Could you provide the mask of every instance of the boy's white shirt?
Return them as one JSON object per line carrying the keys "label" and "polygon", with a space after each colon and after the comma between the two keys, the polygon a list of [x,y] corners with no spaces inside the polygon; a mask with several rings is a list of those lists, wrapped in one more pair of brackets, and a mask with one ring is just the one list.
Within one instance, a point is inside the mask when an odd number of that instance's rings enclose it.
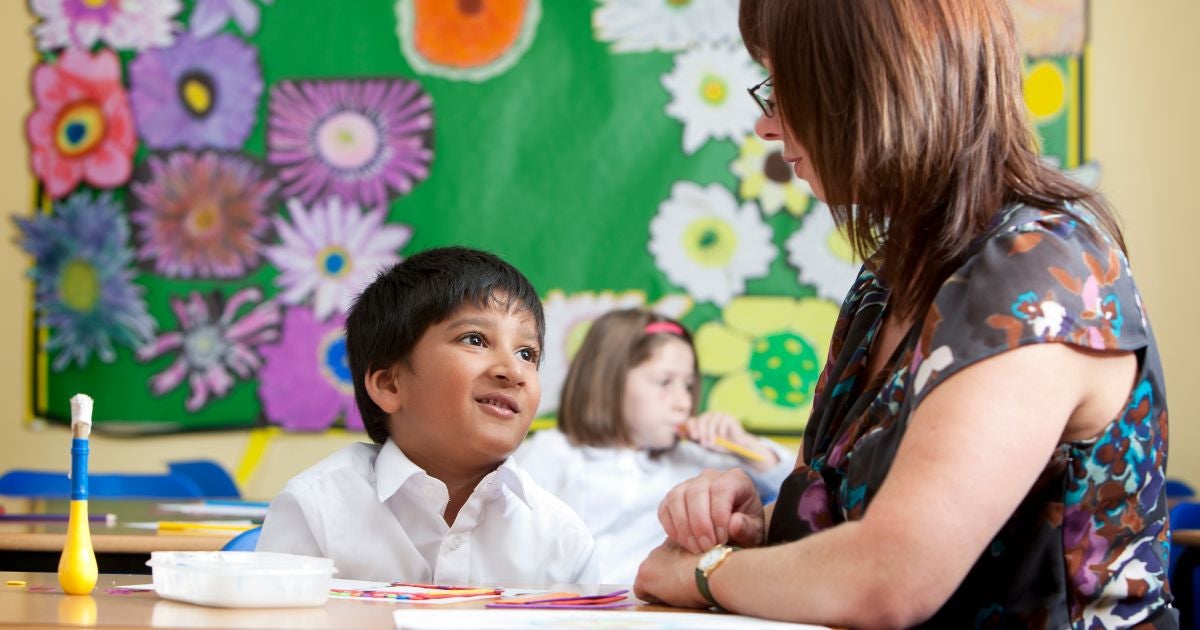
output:
{"label": "boy's white shirt", "polygon": [[269,507],[257,549],[332,558],[339,578],[483,586],[599,583],[598,565],[593,557],[595,545],[587,527],[567,505],[537,485],[510,457],[479,483],[449,527],[442,518],[449,499],[445,484],[418,467],[389,439],[383,445],[355,444],[341,450],[291,479]]}
{"label": "boy's white shirt", "polygon": [[756,472],[732,455],[710,451],[693,442],[685,441],[653,458],[645,449],[573,446],[557,428],[539,431],[527,439],[514,455],[522,468],[541,486],[575,510],[591,530],[596,542],[596,554],[600,567],[600,582],[606,584],[628,584],[633,582],[640,564],[652,550],[665,540],[666,535],[658,519],[659,504],[671,488],[708,468],[719,469],[742,468],[751,476],[760,492],[773,496],[793,469],[796,455],[773,441],[764,440],[779,457],[779,464],[764,473]]}

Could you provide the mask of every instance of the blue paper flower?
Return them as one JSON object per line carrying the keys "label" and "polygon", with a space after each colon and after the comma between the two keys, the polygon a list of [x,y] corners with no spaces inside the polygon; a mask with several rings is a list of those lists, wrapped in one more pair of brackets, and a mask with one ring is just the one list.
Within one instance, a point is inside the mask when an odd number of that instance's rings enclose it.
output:
{"label": "blue paper flower", "polygon": [[23,234],[19,244],[36,260],[28,274],[36,284],[36,307],[40,324],[51,329],[47,349],[58,354],[51,363],[54,370],[61,371],[72,362],[85,367],[93,351],[105,364],[115,361],[114,343],[137,348],[152,338],[156,326],[142,297],[143,288],[133,285],[131,263],[134,256],[128,245],[130,230],[119,203],[107,191],[94,198],[88,192],[78,192],[55,206],[54,214],[14,219]]}

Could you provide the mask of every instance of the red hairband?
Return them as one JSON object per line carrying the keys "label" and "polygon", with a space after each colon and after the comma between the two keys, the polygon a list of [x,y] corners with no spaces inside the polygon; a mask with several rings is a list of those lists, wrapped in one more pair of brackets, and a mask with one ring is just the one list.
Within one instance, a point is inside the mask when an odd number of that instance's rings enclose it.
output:
{"label": "red hairband", "polygon": [[649,322],[645,327],[645,332],[649,334],[662,333],[667,333],[679,336],[684,336],[684,332],[681,326],[673,322],[665,321]]}

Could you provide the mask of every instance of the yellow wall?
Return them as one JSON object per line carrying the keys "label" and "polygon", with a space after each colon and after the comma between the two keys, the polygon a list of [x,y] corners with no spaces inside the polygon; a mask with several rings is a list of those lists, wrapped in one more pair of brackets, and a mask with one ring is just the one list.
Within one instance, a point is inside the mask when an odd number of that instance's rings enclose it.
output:
{"label": "yellow wall", "polygon": [[[1200,227],[1200,196],[1193,192],[1197,161],[1193,151],[1200,150],[1200,120],[1196,111],[1200,90],[1193,67],[1200,58],[1200,38],[1192,31],[1200,21],[1200,3],[1193,0],[1092,0],[1092,37],[1090,155],[1103,166],[1102,189],[1125,220],[1132,261],[1163,352],[1170,395],[1172,438],[1169,474],[1200,486],[1200,427],[1195,420],[1200,404],[1189,389],[1198,383],[1195,358],[1200,356],[1200,336],[1188,327],[1197,309],[1196,290],[1200,283],[1191,271]],[[31,105],[27,87],[0,91],[0,295],[5,296],[0,313],[0,470],[15,467],[67,468],[69,433],[60,427],[26,427],[22,422],[28,415],[27,335],[30,288],[22,275],[29,262],[13,242],[17,234],[8,214],[29,214],[30,180],[23,138],[23,120]],[[93,470],[162,471],[166,460],[209,456],[235,471],[246,456],[258,451],[247,432],[230,432],[133,439],[94,437],[91,458]],[[246,496],[265,499],[277,491],[288,477],[357,437],[275,434],[265,441],[261,460],[242,486]],[[32,21],[20,1],[0,1],[0,85],[26,86],[33,57],[28,31]],[[1170,268],[1171,260],[1183,261],[1178,269]]]}

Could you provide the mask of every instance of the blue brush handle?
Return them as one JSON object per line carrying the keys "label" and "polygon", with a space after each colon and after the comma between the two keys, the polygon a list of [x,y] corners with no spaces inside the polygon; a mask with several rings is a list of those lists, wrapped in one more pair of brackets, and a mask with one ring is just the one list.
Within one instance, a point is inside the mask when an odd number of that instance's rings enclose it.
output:
{"label": "blue brush handle", "polygon": [[89,439],[73,438],[71,451],[72,459],[71,477],[72,483],[71,500],[88,500],[88,467]]}

